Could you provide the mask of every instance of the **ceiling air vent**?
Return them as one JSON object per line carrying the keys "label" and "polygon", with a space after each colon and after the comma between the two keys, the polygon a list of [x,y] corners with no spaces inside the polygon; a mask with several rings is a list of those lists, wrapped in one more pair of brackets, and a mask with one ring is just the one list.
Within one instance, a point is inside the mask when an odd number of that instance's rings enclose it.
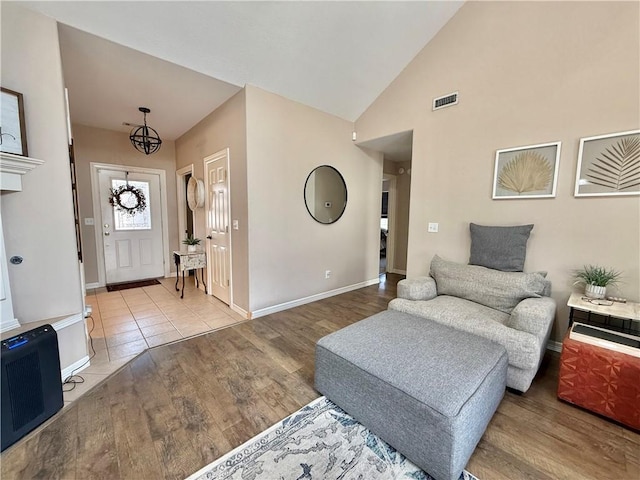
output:
{"label": "ceiling air vent", "polygon": [[436,98],[434,98],[433,103],[433,111],[454,105],[458,103],[458,91],[450,94]]}

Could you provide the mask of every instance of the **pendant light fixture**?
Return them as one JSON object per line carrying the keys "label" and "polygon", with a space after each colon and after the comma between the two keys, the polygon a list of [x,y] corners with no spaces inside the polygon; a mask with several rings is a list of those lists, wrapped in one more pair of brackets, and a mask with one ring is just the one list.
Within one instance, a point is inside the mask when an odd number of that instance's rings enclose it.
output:
{"label": "pendant light fixture", "polygon": [[139,109],[144,115],[144,125],[139,126],[131,131],[130,139],[134,147],[139,151],[148,155],[154,153],[160,149],[162,142],[156,130],[148,126],[146,120],[146,114],[150,113],[150,109],[143,107],[139,107]]}

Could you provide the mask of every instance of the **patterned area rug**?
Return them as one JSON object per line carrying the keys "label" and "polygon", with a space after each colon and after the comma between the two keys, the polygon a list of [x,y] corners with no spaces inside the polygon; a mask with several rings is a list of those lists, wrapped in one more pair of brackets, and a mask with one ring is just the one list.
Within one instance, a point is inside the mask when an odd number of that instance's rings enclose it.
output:
{"label": "patterned area rug", "polygon": [[[320,397],[298,411],[192,475],[186,480],[259,480],[338,480],[376,480],[401,479],[428,480],[432,478],[326,398]],[[479,480],[474,476],[464,471],[458,480]]]}
{"label": "patterned area rug", "polygon": [[133,288],[137,288],[155,285],[161,284],[157,279],[148,279],[150,280],[145,280],[129,282],[114,284],[109,284],[105,286],[108,292],[124,290]]}

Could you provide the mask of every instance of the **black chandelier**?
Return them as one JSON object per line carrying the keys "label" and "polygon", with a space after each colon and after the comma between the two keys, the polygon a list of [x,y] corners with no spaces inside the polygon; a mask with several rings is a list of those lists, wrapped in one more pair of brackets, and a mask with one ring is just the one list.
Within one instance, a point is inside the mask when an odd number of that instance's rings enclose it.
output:
{"label": "black chandelier", "polygon": [[143,107],[139,107],[139,109],[144,115],[144,125],[139,126],[131,131],[130,138],[131,142],[136,149],[148,155],[157,152],[160,148],[162,142],[156,130],[148,126],[146,120],[146,114],[150,113],[150,109]]}

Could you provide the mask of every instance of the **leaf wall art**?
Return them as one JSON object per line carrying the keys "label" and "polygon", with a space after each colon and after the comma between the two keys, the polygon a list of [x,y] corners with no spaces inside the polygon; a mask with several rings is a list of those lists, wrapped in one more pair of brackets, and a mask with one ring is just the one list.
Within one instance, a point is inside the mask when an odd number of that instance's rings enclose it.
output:
{"label": "leaf wall art", "polygon": [[493,190],[493,199],[538,198],[549,198],[555,196],[561,142],[552,143],[498,150],[496,154]]}
{"label": "leaf wall art", "polygon": [[575,189],[575,196],[640,195],[640,130],[582,138],[580,142]]}

